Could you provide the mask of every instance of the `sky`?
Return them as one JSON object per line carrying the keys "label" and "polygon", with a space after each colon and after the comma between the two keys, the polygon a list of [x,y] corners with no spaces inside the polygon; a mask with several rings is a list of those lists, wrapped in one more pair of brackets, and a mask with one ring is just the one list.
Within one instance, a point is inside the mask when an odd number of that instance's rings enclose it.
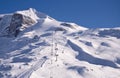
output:
{"label": "sky", "polygon": [[0,0],[0,14],[7,13],[12,13],[19,10],[25,10],[30,8],[34,8],[38,11],[42,12],[56,19],[56,20],[68,22],[73,22],[79,25],[90,28],[98,28],[117,27],[119,26],[120,28],[120,0]]}

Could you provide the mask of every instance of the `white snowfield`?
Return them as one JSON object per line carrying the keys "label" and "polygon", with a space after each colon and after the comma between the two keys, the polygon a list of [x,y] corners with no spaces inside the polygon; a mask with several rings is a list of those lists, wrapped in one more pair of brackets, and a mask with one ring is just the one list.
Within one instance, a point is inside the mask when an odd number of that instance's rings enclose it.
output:
{"label": "white snowfield", "polygon": [[[112,28],[103,28],[91,29],[83,27],[73,23],[66,22],[62,22],[58,21],[43,13],[38,12],[34,9],[30,8],[29,10],[19,11],[16,12],[12,14],[4,14],[0,15],[0,78],[120,78],[120,27]],[[20,17],[23,20],[22,16],[23,18],[24,16],[24,21],[20,22]],[[13,20],[13,15],[15,16]],[[14,25],[14,27],[11,26]]]}

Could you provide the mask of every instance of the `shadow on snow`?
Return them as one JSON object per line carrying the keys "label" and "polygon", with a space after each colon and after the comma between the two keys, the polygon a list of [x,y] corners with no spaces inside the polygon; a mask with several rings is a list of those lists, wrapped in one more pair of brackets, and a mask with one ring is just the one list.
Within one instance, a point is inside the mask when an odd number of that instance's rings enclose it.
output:
{"label": "shadow on snow", "polygon": [[67,41],[69,42],[67,42],[73,50],[77,51],[78,52],[80,53],[75,57],[79,60],[82,61],[86,61],[92,64],[100,65],[107,66],[115,68],[120,68],[113,62],[108,60],[102,59],[95,57],[94,57],[91,55],[82,50],[82,48],[80,48],[80,47],[69,40]]}

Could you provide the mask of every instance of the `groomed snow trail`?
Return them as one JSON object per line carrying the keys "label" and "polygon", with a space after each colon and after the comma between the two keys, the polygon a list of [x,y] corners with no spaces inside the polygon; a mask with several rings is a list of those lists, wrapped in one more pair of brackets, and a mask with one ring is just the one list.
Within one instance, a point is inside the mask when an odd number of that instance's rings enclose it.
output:
{"label": "groomed snow trail", "polygon": [[45,62],[48,58],[45,56],[40,59],[39,60],[34,66],[27,70],[23,72],[16,77],[14,78],[29,78],[31,74],[39,68],[42,67]]}

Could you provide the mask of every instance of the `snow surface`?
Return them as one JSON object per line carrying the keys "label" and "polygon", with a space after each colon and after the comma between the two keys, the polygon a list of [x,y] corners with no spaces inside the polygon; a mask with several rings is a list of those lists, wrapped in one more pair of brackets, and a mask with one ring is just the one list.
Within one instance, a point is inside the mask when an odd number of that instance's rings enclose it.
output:
{"label": "snow surface", "polygon": [[[35,10],[31,8],[28,10],[22,11],[18,11],[16,12],[27,16],[28,16],[36,21],[37,22],[33,25],[29,26],[25,30],[21,31],[17,37],[6,37],[1,36],[0,39],[0,78],[120,78],[120,46],[119,48],[120,42],[120,38],[115,35],[116,36],[114,36],[107,34],[108,35],[102,34],[105,36],[101,36],[99,32],[105,30],[110,30],[111,28],[107,28],[89,29],[78,25],[73,23],[63,22],[58,21],[42,13],[40,13]],[[9,26],[11,17],[13,15],[9,14],[7,15],[0,15],[2,16],[2,20],[0,22],[0,32],[4,31],[5,27]],[[109,33],[113,34],[117,34],[118,30],[120,31],[120,27],[115,27],[117,28],[112,28],[116,31]]]}

